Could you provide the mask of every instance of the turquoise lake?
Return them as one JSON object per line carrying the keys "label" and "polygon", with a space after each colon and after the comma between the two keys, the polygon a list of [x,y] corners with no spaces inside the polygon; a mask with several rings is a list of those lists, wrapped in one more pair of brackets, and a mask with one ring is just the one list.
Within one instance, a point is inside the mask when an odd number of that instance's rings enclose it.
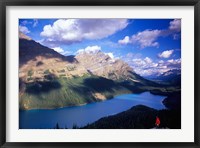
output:
{"label": "turquoise lake", "polygon": [[143,105],[156,109],[163,109],[166,107],[162,104],[162,100],[167,97],[165,96],[154,95],[149,92],[143,92],[145,93],[137,94],[125,94],[117,96],[110,100],[105,100],[107,101],[93,103],[81,106],[67,107],[56,109],[38,109],[30,110],[26,111],[22,110],[19,111],[19,128],[22,129],[50,129],[55,127],[57,123],[58,123],[61,128],[72,128],[74,124],[80,127],[84,126],[97,120],[103,117],[116,114],[124,111],[127,110],[136,105]]}

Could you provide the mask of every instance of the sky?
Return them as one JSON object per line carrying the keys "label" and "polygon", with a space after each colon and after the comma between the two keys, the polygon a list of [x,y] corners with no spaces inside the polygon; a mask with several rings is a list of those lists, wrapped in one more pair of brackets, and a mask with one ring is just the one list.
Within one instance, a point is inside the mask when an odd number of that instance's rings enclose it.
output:
{"label": "sky", "polygon": [[37,42],[41,43],[43,45],[53,49],[63,55],[75,55],[84,52],[94,53],[98,51],[101,51],[110,56],[113,60],[120,59],[128,63],[133,68],[135,72],[142,76],[146,76],[159,75],[167,71],[174,69],[181,69],[181,19],[19,19],[19,30]]}

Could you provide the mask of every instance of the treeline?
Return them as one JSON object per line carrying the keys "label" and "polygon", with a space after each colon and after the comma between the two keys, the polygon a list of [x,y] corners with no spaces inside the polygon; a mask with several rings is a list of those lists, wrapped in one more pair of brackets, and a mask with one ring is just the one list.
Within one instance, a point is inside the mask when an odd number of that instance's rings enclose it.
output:
{"label": "treeline", "polygon": [[[95,122],[87,125],[88,126],[82,127],[81,128],[82,129],[148,129],[155,128],[155,124],[156,116],[158,116],[159,117],[161,122],[159,128],[181,129],[181,92],[179,91],[174,91],[170,93],[169,92],[167,97],[163,100],[163,104],[165,105],[167,109],[159,110],[158,110],[141,105],[134,106],[130,109],[121,113],[114,115],[102,118]],[[79,129],[79,127],[78,127],[74,125],[72,129]],[[160,91],[156,92],[153,92],[157,94],[164,93]],[[168,94],[164,92],[166,96]]]}
{"label": "treeline", "polygon": [[[156,110],[152,108],[150,108],[146,106],[141,105],[137,105],[128,110],[118,114],[102,118],[95,122],[87,125],[83,127],[79,127],[75,124],[74,123],[72,129],[149,129],[157,127],[155,126],[156,116],[158,116],[159,117],[161,122],[159,128],[164,129],[180,129],[181,127],[181,112],[179,109],[175,110],[176,109],[170,110],[165,109],[161,110]],[[64,128],[59,126],[58,122],[54,128],[55,129],[67,129],[67,127]]]}
{"label": "treeline", "polygon": [[37,109],[56,108],[68,106],[75,106],[100,101],[99,99],[95,98],[94,94],[97,93],[101,93],[105,98],[110,99],[114,97],[116,95],[126,93],[131,93],[130,91],[122,86],[111,80],[101,77],[85,75],[81,77],[67,78],[59,78],[49,79],[45,81],[36,81],[25,84],[26,83],[22,83],[24,87],[24,93],[20,96],[20,100],[19,105],[20,105],[20,109],[26,110],[27,109]]}
{"label": "treeline", "polygon": [[[63,127],[62,127],[57,123],[55,127],[52,129],[68,129],[68,127],[67,126]],[[73,124],[72,129],[80,129],[80,127],[75,124]]]}
{"label": "treeline", "polygon": [[161,123],[159,127],[160,128],[180,129],[181,127],[181,111],[179,110],[166,110],[168,109],[161,110],[157,110],[141,105],[137,105],[139,106],[135,106],[128,110],[123,112],[116,115],[111,116],[102,118],[99,120],[95,122],[84,127],[82,128],[87,129],[148,129],[153,128],[155,127],[155,123],[156,117],[157,115],[160,119]]}

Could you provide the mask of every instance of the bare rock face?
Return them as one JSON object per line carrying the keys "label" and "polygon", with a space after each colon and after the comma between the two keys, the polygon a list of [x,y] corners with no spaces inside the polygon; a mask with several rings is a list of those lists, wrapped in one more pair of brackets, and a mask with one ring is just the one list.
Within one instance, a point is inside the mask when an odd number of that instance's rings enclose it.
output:
{"label": "bare rock face", "polygon": [[92,75],[100,76],[108,79],[117,80],[125,80],[130,79],[134,72],[132,68],[126,63],[119,59],[113,59],[108,55],[100,51],[92,52],[93,53],[86,52],[82,52],[74,56],[64,56],[55,51],[36,42],[29,37],[20,32],[19,35],[19,76],[23,81],[27,82],[31,82],[37,80],[44,80],[47,75],[52,75],[58,77],[65,77],[70,78],[75,76]]}
{"label": "bare rock face", "polygon": [[74,56],[64,56],[55,51],[36,42],[28,37],[22,33],[20,33],[19,42],[19,78],[23,80],[25,82],[31,82],[37,80],[41,81],[45,79],[48,75],[52,75],[58,77],[64,77],[81,76],[88,72],[87,71],[75,58]]}
{"label": "bare rock face", "polygon": [[117,59],[118,60],[113,59],[109,56],[100,51],[99,51],[95,53],[88,53],[84,52],[79,54],[76,56],[75,57],[79,63],[80,63],[86,68],[88,72],[95,75],[104,77],[109,79],[116,80],[122,79],[126,78],[129,74],[130,71],[133,71],[133,69],[126,63],[121,60]]}

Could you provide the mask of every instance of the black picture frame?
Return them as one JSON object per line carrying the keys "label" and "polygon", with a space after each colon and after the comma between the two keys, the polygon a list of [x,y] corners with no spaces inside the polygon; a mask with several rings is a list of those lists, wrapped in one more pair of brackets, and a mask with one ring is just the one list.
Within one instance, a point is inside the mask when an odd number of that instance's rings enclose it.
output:
{"label": "black picture frame", "polygon": [[[68,147],[72,148],[85,147],[90,148],[96,147],[101,148],[116,147],[114,148],[123,147],[128,147],[126,148],[135,147],[166,147],[164,148],[171,147],[180,147],[195,148],[200,147],[200,127],[199,129],[200,121],[200,94],[199,87],[200,81],[199,77],[200,71],[199,65],[200,61],[200,50],[199,52],[200,46],[200,0],[122,0],[108,0],[104,1],[100,0],[1,0],[0,3],[0,64],[0,145],[2,148],[6,148],[10,147],[14,148],[25,147],[23,148],[34,147],[42,148],[47,147]],[[195,67],[195,99],[194,109],[195,117],[195,133],[195,141],[190,143],[186,142],[186,143],[173,142],[169,143],[163,142],[147,142],[143,143],[141,142],[115,143],[109,142],[97,143],[93,142],[81,143],[74,143],[70,142],[64,143],[45,143],[47,142],[42,143],[38,142],[32,143],[28,143],[18,142],[20,143],[12,142],[6,142],[6,7],[9,6],[65,6],[63,5],[70,6],[194,6],[195,13],[194,15],[195,23],[194,27],[195,31],[195,57],[194,61]]]}

